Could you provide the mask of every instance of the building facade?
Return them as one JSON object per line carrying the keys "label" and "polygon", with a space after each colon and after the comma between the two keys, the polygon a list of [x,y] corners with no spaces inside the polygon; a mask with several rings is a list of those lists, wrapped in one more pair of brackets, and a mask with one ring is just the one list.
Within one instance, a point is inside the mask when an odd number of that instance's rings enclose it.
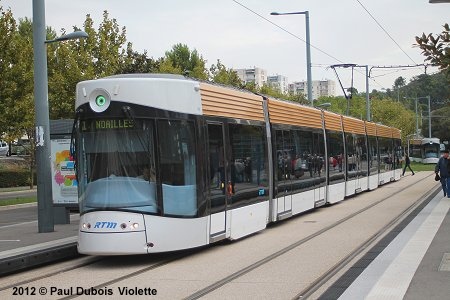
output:
{"label": "building facade", "polygon": [[[321,80],[319,81],[312,81],[312,93],[313,99],[317,99],[322,96],[335,96],[336,92],[336,86],[334,81],[330,80]],[[302,81],[300,82],[294,82],[289,85],[289,92],[296,94],[303,93],[307,97],[307,81]]]}
{"label": "building facade", "polygon": [[263,85],[267,83],[267,70],[255,67],[254,68],[246,69],[234,69],[237,73],[240,79],[245,83],[255,83],[258,87],[262,87]]}
{"label": "building facade", "polygon": [[284,76],[280,75],[275,75],[271,76],[268,76],[267,79],[267,83],[272,87],[279,90],[281,92],[285,94],[288,93],[288,78]]}

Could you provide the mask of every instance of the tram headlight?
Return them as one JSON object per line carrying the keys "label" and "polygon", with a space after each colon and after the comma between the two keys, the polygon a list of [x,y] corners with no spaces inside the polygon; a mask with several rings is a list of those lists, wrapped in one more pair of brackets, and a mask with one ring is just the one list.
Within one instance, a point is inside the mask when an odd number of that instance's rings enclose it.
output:
{"label": "tram headlight", "polygon": [[91,228],[91,224],[89,223],[83,223],[82,225],[82,229],[90,229]]}
{"label": "tram headlight", "polygon": [[111,102],[111,98],[109,94],[106,90],[100,89],[94,89],[89,96],[89,104],[91,109],[95,112],[99,113],[105,111],[109,106]]}
{"label": "tram headlight", "polygon": [[135,230],[139,228],[139,223],[133,223],[129,224],[125,223],[122,223],[120,226],[121,229],[124,230],[128,228],[131,230]]}
{"label": "tram headlight", "polygon": [[95,102],[97,106],[101,107],[105,105],[107,101],[105,97],[102,95],[100,95],[96,97]]}

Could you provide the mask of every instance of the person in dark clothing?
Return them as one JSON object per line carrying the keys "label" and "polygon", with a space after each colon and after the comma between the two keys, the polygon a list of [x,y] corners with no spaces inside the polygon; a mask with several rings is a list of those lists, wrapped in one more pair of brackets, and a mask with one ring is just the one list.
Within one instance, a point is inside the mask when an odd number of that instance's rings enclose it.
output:
{"label": "person in dark clothing", "polygon": [[450,197],[449,191],[450,185],[450,179],[449,172],[450,170],[449,165],[450,161],[449,156],[449,151],[448,149],[443,152],[443,153],[435,167],[435,173],[438,174],[439,172],[440,180],[444,194],[445,197],[446,195],[449,199]]}
{"label": "person in dark clothing", "polygon": [[407,166],[412,173],[412,175],[416,175],[415,174],[410,165],[410,159],[408,155],[407,153],[405,156],[405,167],[404,165],[402,176],[404,176]]}

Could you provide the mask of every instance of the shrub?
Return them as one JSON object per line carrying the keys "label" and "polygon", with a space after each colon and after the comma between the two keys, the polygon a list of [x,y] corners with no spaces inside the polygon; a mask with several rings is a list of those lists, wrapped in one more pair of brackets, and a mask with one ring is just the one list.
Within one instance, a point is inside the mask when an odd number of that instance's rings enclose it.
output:
{"label": "shrub", "polygon": [[[27,170],[0,170],[0,188],[12,187],[23,186],[29,186],[30,184],[30,180],[29,176],[30,172]],[[34,171],[34,181],[36,184],[36,174]]]}

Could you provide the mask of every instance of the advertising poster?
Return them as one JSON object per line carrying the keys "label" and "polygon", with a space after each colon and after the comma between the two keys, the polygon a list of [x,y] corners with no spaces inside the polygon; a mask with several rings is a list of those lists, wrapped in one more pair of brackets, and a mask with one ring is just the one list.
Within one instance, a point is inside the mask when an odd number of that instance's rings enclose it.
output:
{"label": "advertising poster", "polygon": [[53,204],[78,204],[78,193],[77,186],[78,186],[75,174],[75,168],[73,159],[70,155],[70,139],[51,139],[51,158],[52,180],[52,186]]}

